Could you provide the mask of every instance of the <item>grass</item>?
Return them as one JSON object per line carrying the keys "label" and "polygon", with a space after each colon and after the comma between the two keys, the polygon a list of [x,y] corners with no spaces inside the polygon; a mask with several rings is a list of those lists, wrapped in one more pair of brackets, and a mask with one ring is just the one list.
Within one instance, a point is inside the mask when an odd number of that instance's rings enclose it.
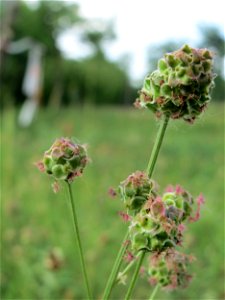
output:
{"label": "grass", "polygon": [[[119,199],[111,200],[107,193],[109,187],[115,187],[132,172],[146,168],[158,125],[149,111],[137,111],[133,109],[105,108],[98,109],[90,108],[81,109],[71,108],[58,111],[52,109],[40,111],[33,125],[28,129],[18,128],[15,124],[16,112],[12,110],[4,111],[2,123],[2,196],[3,202],[1,211],[2,227],[2,256],[1,260],[2,268],[2,300],[15,299],[84,299],[85,291],[73,234],[72,222],[69,214],[68,203],[63,186],[61,192],[56,195],[52,192],[50,179],[38,172],[33,163],[41,158],[42,154],[58,136],[74,136],[82,142],[89,144],[89,152],[92,162],[87,168],[82,178],[78,179],[73,186],[74,195],[77,202],[78,214],[91,284],[96,300],[100,298],[121,242],[126,231],[126,225],[120,219],[117,212],[124,209]],[[162,190],[169,184],[180,183],[196,197],[202,191],[206,199],[206,203],[203,208],[201,219],[198,223],[190,225],[186,233],[185,246],[186,253],[193,253],[197,258],[192,269],[194,279],[188,288],[170,293],[163,291],[158,292],[156,299],[215,299],[224,299],[224,223],[223,130],[223,105],[214,105],[192,126],[180,121],[170,122],[156,166],[154,177],[160,184]],[[140,278],[134,292],[136,299],[145,299],[149,297],[153,288],[144,279]],[[123,299],[127,287],[119,286],[113,293],[114,299]],[[58,268],[53,268],[52,264],[57,262],[51,256],[52,251],[59,252]]]}

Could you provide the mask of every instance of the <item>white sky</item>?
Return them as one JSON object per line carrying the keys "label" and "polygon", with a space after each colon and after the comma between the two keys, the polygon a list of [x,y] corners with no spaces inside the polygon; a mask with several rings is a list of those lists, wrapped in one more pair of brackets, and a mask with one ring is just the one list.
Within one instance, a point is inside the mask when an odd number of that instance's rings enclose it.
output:
{"label": "white sky", "polygon": [[[70,2],[78,3],[80,7],[80,14],[84,17],[94,19],[113,20],[117,39],[106,46],[106,53],[110,59],[117,60],[125,54],[131,54],[130,66],[131,78],[135,80],[143,77],[147,71],[145,66],[147,50],[150,45],[167,40],[181,40],[188,43],[195,43],[198,38],[197,24],[214,24],[224,30],[224,12],[222,0],[188,0],[184,1],[180,0],[112,0],[70,0]],[[88,53],[88,49],[79,43],[74,37],[74,30],[64,35],[60,40],[60,46],[66,56],[75,58],[82,57]]]}

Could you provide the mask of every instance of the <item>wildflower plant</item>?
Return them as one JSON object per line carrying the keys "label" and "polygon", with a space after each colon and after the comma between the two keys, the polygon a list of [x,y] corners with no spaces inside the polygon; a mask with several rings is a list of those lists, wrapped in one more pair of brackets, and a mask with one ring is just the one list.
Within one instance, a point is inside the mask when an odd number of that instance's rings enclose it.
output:
{"label": "wildflower plant", "polygon": [[63,137],[56,140],[52,145],[49,150],[45,151],[43,159],[36,164],[39,170],[43,172],[52,177],[55,181],[53,185],[53,189],[56,193],[59,189],[59,182],[63,181],[67,184],[69,198],[72,212],[74,229],[75,229],[75,236],[78,250],[80,258],[81,266],[85,283],[88,299],[92,298],[85,264],[83,250],[82,248],[76,211],[71,185],[76,178],[82,175],[83,171],[87,164],[89,160],[87,155],[86,146],[75,142],[74,143],[72,139]]}
{"label": "wildflower plant", "polygon": [[[189,123],[193,123],[206,108],[210,100],[210,93],[214,85],[214,74],[212,68],[213,53],[206,49],[195,49],[185,45],[180,49],[171,53],[167,53],[158,63],[158,68],[146,77],[138,98],[135,103],[136,107],[150,109],[160,120],[160,124],[153,148],[145,171],[135,171],[119,184],[118,192],[110,188],[110,195],[114,196],[119,195],[124,206],[124,211],[120,212],[120,216],[128,223],[128,229],[120,248],[105,287],[102,298],[105,300],[109,299],[114,286],[119,283],[127,284],[129,271],[136,265],[124,300],[130,300],[140,270],[144,277],[155,287],[149,299],[153,299],[159,287],[167,289],[174,289],[180,287],[186,287],[191,279],[188,268],[193,258],[181,252],[184,233],[188,224],[199,220],[201,206],[205,201],[201,193],[196,199],[185,189],[179,185],[175,186],[169,185],[164,192],[159,192],[159,185],[152,177],[164,136],[170,119],[183,119]],[[74,142],[68,138],[61,138],[56,140],[37,165],[42,172],[46,173],[54,179],[53,190],[58,191],[58,183],[62,181],[67,185],[72,212],[77,243],[88,299],[92,299],[86,270],[71,186],[72,182],[81,175],[89,160],[87,154],[85,146]],[[126,265],[124,270],[120,270],[124,260]],[[145,267],[141,266],[146,263]]]}
{"label": "wildflower plant", "polygon": [[[198,220],[200,216],[200,208],[204,201],[202,194],[195,201],[190,193],[178,185],[175,187],[169,186],[161,196],[155,188],[159,185],[154,182],[152,176],[167,126],[170,119],[182,119],[192,124],[206,108],[210,100],[210,94],[213,87],[215,75],[212,68],[213,54],[207,49],[195,49],[185,44],[181,49],[167,54],[159,60],[157,70],[146,76],[143,86],[135,103],[136,108],[146,108],[153,112],[161,122],[147,167],[145,172],[135,172],[119,185],[119,194],[125,206],[126,214],[126,219],[129,224],[127,232],[114,264],[103,295],[103,299],[109,299],[114,285],[119,282],[126,283],[128,271],[136,264],[125,298],[126,300],[130,298],[146,254],[159,257],[158,264],[148,267],[151,280],[156,285],[149,299],[153,299],[159,286],[170,286],[174,288],[187,285],[191,277],[186,271],[186,265],[191,261],[183,254],[175,249],[182,246],[183,234],[187,224]],[[129,262],[123,271],[119,272],[125,253],[129,253]]]}
{"label": "wildflower plant", "polygon": [[49,150],[45,151],[43,159],[39,163],[38,161],[38,166],[41,171],[45,172],[53,177],[57,181],[66,181],[70,183],[77,177],[81,176],[86,165],[88,161],[88,159],[85,146],[80,144],[74,143],[71,139],[67,138],[59,138],[52,145]]}

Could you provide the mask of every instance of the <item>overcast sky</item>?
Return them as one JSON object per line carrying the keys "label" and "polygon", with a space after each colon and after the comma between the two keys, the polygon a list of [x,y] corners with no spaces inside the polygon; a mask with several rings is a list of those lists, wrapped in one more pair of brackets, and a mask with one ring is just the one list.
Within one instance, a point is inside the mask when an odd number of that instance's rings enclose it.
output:
{"label": "overcast sky", "polygon": [[[167,40],[181,40],[191,44],[195,43],[199,37],[197,25],[204,24],[213,24],[224,30],[224,17],[223,0],[217,0],[209,1],[205,0],[187,0],[185,1],[179,0],[110,0],[69,0],[72,2],[78,3],[80,7],[80,14],[84,17],[92,19],[96,19],[113,20],[117,39],[109,44],[106,49],[108,57],[114,60],[119,59],[123,54],[131,54],[130,69],[132,79],[138,79],[144,76],[147,71],[145,65],[148,47],[155,43]],[[70,57],[81,57],[87,54],[89,49],[77,44],[73,34],[69,32],[60,39],[60,46],[66,55]]]}

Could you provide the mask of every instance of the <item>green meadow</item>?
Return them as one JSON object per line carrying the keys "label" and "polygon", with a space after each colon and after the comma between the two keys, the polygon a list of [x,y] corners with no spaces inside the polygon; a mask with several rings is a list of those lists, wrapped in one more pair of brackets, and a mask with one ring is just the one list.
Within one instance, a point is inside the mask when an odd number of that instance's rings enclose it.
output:
{"label": "green meadow", "polygon": [[[82,177],[74,181],[73,188],[77,207],[83,246],[92,288],[95,299],[100,299],[105,285],[127,227],[118,215],[118,211],[123,210],[123,204],[119,198],[111,199],[108,194],[109,187],[115,187],[132,172],[146,168],[159,123],[150,112],[124,108],[82,108],[71,107],[59,110],[47,109],[40,111],[31,127],[27,129],[19,128],[16,124],[17,111],[7,110],[2,114],[1,139],[1,185],[2,189],[1,222],[2,227],[1,242],[2,254],[1,261],[2,273],[1,277],[2,299],[40,300],[85,299],[85,291],[75,243],[72,222],[64,185],[58,194],[54,194],[51,187],[52,180],[38,171],[34,164],[51,145],[57,137],[65,136],[74,137],[83,143],[87,143],[91,162],[87,167]],[[202,192],[206,200],[201,212],[201,219],[196,223],[190,224],[185,233],[184,252],[193,254],[196,258],[191,269],[193,280],[188,288],[171,292],[160,290],[155,299],[166,299],[215,300],[224,299],[224,158],[223,148],[224,138],[224,108],[222,104],[212,104],[202,117],[192,126],[182,121],[170,121],[153,177],[159,184],[162,192],[168,184],[180,184],[196,197]],[[134,299],[148,299],[153,289],[145,279],[140,277],[134,291]],[[112,299],[123,299],[127,286],[121,286],[113,291]],[[51,254],[55,251],[58,255],[58,266]],[[51,266],[55,261],[56,267]]]}

